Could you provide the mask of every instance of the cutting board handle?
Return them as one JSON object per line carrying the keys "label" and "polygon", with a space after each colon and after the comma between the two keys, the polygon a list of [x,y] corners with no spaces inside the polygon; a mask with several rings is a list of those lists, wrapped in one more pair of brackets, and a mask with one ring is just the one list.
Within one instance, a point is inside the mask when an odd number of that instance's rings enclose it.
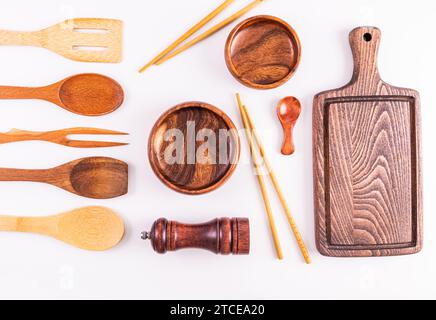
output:
{"label": "cutting board handle", "polygon": [[378,69],[377,59],[381,36],[381,31],[375,27],[358,27],[351,31],[349,38],[354,60],[354,69],[352,82],[358,82],[360,83],[369,81],[373,83],[381,80]]}

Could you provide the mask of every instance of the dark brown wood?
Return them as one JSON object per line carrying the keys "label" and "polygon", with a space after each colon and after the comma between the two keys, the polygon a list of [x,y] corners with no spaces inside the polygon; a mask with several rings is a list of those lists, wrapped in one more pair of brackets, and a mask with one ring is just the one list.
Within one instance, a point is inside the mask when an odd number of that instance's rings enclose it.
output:
{"label": "dark brown wood", "polygon": [[216,254],[229,255],[229,254],[240,255],[249,254],[250,248],[250,237],[249,220],[245,218],[227,218],[215,219],[206,223],[200,224],[184,224],[174,221],[169,221],[165,218],[161,218],[154,222],[150,233],[144,233],[143,239],[151,239],[153,249],[157,252],[163,254],[169,251],[175,251],[181,249],[192,248],[196,248],[208,250]]}
{"label": "dark brown wood", "polygon": [[225,58],[228,69],[237,80],[246,86],[257,89],[269,89],[278,87],[288,81],[294,74],[299,64],[301,55],[301,44],[298,36],[292,27],[288,23],[276,17],[263,15],[249,18],[240,23],[231,32],[227,40],[225,48]]}
{"label": "dark brown wood", "polygon": [[422,196],[420,98],[417,91],[390,86],[381,79],[377,66],[377,55],[381,34],[379,29],[371,27],[361,27],[350,32],[350,42],[354,58],[354,70],[351,82],[342,88],[317,94],[314,101],[313,124],[314,180],[317,247],[323,255],[351,257],[360,256],[386,256],[418,253],[422,247]]}
{"label": "dark brown wood", "polygon": [[298,99],[294,97],[284,97],[279,103],[277,107],[277,114],[280,121],[282,125],[284,132],[284,140],[281,151],[283,155],[291,155],[295,152],[295,148],[293,134],[293,130],[296,123],[301,113],[301,105]]}
{"label": "dark brown wood", "polygon": [[111,158],[103,157],[90,157],[76,160],[52,169],[38,170],[14,169],[0,168],[0,181],[25,181],[47,183],[58,187],[75,194],[85,197],[99,199],[107,199],[121,196],[127,193],[128,189],[128,165],[122,161]]}
{"label": "dark brown wood", "polygon": [[[158,120],[151,131],[148,148],[149,161],[153,170],[159,179],[169,187],[176,191],[187,194],[201,194],[212,191],[221,186],[232,174],[236,168],[240,152],[240,141],[236,128],[231,120],[224,112],[209,104],[200,102],[188,102],[176,106],[164,113]],[[174,130],[180,133],[183,140],[181,147],[180,159],[172,163],[166,157],[175,143],[176,136]],[[216,145],[215,149],[201,151],[206,139],[196,139],[200,132],[209,132],[214,134]],[[220,138],[220,133],[228,133],[226,138]],[[199,161],[197,155],[204,156],[203,161]],[[177,155],[177,151],[173,151],[170,156]],[[196,127],[190,131],[187,126]],[[219,143],[225,140],[226,144]],[[220,155],[225,156],[220,159]]]}
{"label": "dark brown wood", "polygon": [[53,103],[71,112],[82,115],[89,116],[98,116],[110,113],[119,108],[123,102],[124,98],[124,93],[122,87],[114,80],[108,77],[98,74],[81,74],[72,76],[54,84],[43,87],[22,87],[0,86],[0,99],[42,99]]}

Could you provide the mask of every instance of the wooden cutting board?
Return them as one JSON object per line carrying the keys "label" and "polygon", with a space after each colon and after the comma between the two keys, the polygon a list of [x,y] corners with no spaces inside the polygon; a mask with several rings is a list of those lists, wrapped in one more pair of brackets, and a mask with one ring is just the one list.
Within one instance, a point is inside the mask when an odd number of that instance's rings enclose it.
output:
{"label": "wooden cutting board", "polygon": [[422,199],[420,102],[419,93],[413,90],[394,87],[381,80],[377,66],[377,56],[381,34],[379,29],[371,27],[362,27],[353,30],[350,34],[350,42],[354,59],[354,70],[351,82],[342,88],[320,93],[314,98],[313,123],[314,182],[314,192],[317,247],[321,254],[328,256],[348,257],[400,255],[418,253],[422,247]]}

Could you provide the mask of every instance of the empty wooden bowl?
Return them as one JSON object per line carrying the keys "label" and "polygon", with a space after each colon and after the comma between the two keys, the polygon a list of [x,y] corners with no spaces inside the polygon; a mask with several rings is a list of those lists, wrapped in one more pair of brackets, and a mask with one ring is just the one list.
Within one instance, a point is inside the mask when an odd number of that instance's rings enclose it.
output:
{"label": "empty wooden bowl", "polygon": [[236,127],[228,116],[221,110],[209,104],[200,102],[186,102],[170,109],[161,116],[154,126],[149,137],[148,154],[150,163],[154,172],[161,181],[174,190],[186,194],[203,194],[219,188],[233,173],[239,160],[240,148],[239,136]]}
{"label": "empty wooden bowl", "polygon": [[263,15],[249,18],[238,24],[232,31],[227,40],[225,48],[225,58],[228,69],[237,80],[246,86],[257,89],[270,89],[275,88],[283,84],[289,80],[297,69],[301,55],[301,46],[299,38],[293,28],[286,22],[276,17]]}

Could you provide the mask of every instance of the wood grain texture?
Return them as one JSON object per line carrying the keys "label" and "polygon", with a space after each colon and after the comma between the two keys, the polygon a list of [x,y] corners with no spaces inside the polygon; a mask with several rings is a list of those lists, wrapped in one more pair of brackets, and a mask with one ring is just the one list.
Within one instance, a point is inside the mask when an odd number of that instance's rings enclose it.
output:
{"label": "wood grain texture", "polygon": [[257,6],[265,0],[254,0],[240,10],[235,13],[209,29],[193,39],[185,43],[179,47],[156,62],[156,65],[160,65],[190,48],[196,44],[209,37],[221,30],[244,15]]}
{"label": "wood grain texture", "polygon": [[381,80],[377,66],[377,56],[381,33],[379,29],[370,27],[361,27],[350,32],[350,42],[354,58],[354,70],[351,82],[342,88],[318,94],[314,99],[313,130],[314,177],[316,232],[318,250],[325,256],[385,256],[418,253],[422,247],[422,197],[420,99],[419,94],[413,90],[394,87]]}
{"label": "wood grain texture", "polygon": [[36,233],[52,237],[82,249],[88,250],[99,251],[107,250],[115,246],[122,240],[124,233],[124,224],[121,218],[111,210],[103,207],[86,207],[68,212],[53,216],[39,217],[26,217],[0,216],[0,231]]}
{"label": "wood grain texture", "polygon": [[151,239],[153,249],[157,252],[163,254],[169,251],[174,251],[189,248],[195,248],[208,250],[216,254],[229,255],[229,254],[240,255],[249,254],[250,248],[250,235],[249,220],[245,218],[225,218],[215,219],[206,223],[198,224],[185,224],[174,221],[169,221],[164,218],[160,218],[154,223],[150,232],[146,234],[145,239]]}
{"label": "wood grain texture", "polygon": [[295,147],[293,133],[294,128],[297,121],[301,113],[301,105],[298,99],[294,97],[285,97],[278,103],[277,108],[277,113],[278,117],[283,129],[284,133],[284,140],[282,146],[281,153],[284,155],[292,155],[295,151]]}
{"label": "wood grain texture", "polygon": [[74,140],[67,137],[71,135],[127,135],[127,133],[112,130],[93,128],[77,127],[75,128],[64,129],[44,132],[24,131],[26,130],[13,129],[5,133],[0,133],[0,144],[25,141],[45,141],[69,147],[80,148],[90,148],[111,147],[127,145],[125,143],[117,142]]}
{"label": "wood grain texture", "polygon": [[98,74],[89,73],[87,74],[80,74],[69,77],[51,85],[40,87],[28,87],[0,86],[0,99],[42,99],[53,103],[71,112],[82,115],[89,116],[101,116],[112,112],[119,108],[124,100],[124,93],[122,87],[114,80],[108,77]]}
{"label": "wood grain texture", "polygon": [[[217,108],[208,104],[200,102],[187,102],[172,108],[163,114],[158,120],[151,131],[148,150],[149,160],[153,170],[160,180],[172,189],[185,194],[201,194],[212,191],[219,187],[231,176],[237,165],[240,151],[240,141],[234,124],[226,114]],[[181,161],[169,164],[166,158],[166,152],[175,141],[173,136],[165,138],[166,134],[175,129],[183,134],[183,153]],[[211,132],[216,138],[216,148],[205,150],[203,161],[199,162],[197,156],[201,147],[204,143],[203,139],[198,140],[196,138],[200,132],[207,132]],[[226,130],[228,134],[225,145],[220,143],[220,130]],[[195,124],[195,129],[190,135],[188,128],[188,123]],[[224,154],[228,160],[224,162],[220,161],[220,154]],[[197,140],[191,143],[195,148],[189,148],[188,143],[193,139]]]}
{"label": "wood grain texture", "polygon": [[69,59],[85,62],[98,62],[117,63],[122,60],[122,21],[113,19],[91,18],[77,18],[64,21],[45,29],[33,32],[23,32],[0,30],[0,45],[18,45],[37,46],[45,48],[57,53]]}
{"label": "wood grain texture", "polygon": [[237,80],[246,86],[257,89],[271,89],[282,85],[290,79],[298,67],[301,55],[301,45],[298,36],[292,27],[284,21],[276,17],[263,15],[249,18],[240,23],[233,29],[228,38],[225,47],[225,58],[228,69]]}
{"label": "wood grain texture", "polygon": [[80,196],[98,199],[105,199],[114,198],[126,194],[128,190],[128,165],[122,161],[111,158],[103,157],[90,157],[76,160],[60,166],[50,169],[36,170],[20,169],[0,168],[0,181],[24,181],[45,183],[53,185]]}

